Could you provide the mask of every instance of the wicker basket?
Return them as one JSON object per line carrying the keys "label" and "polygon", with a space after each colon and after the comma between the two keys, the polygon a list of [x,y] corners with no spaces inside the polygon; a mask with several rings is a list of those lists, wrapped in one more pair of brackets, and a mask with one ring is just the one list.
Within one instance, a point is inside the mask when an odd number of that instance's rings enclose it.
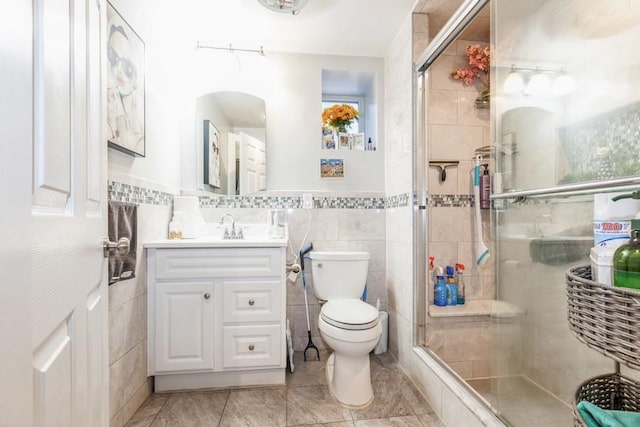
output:
{"label": "wicker basket", "polygon": [[578,389],[574,397],[573,405],[574,427],[586,427],[577,409],[577,404],[581,401],[588,401],[603,409],[607,409],[640,412],[640,383],[615,373],[611,374],[595,377],[583,383]]}
{"label": "wicker basket", "polygon": [[617,288],[597,283],[591,280],[591,270],[589,266],[570,268],[566,274],[568,313],[569,327],[576,335],[579,340],[613,360],[626,365],[634,369],[640,369],[640,292],[624,288]]}

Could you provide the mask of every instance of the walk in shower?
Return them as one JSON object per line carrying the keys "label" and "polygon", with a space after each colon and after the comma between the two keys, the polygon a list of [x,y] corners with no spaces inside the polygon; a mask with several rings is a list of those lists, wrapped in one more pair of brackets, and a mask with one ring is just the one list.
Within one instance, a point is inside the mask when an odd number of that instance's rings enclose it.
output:
{"label": "walk in shower", "polygon": [[[534,0],[493,0],[479,11],[482,1],[466,1],[430,45],[417,67],[416,88],[416,296],[415,343],[452,372],[508,426],[572,426],[572,399],[579,385],[594,376],[614,371],[613,362],[579,342],[568,328],[565,284],[565,271],[572,266],[589,264],[589,252],[593,244],[593,194],[640,189],[640,85],[636,82],[640,67],[640,59],[633,51],[640,41],[640,5],[630,1]],[[465,264],[466,305],[454,307],[433,306],[433,285],[427,260],[431,255],[437,265]],[[490,109],[475,102],[482,85],[465,86],[450,78],[451,72],[465,64],[468,45],[491,46]],[[491,208],[482,211],[481,224],[475,224],[471,171],[477,154],[492,173]],[[480,227],[492,258],[484,268],[477,267],[475,227]],[[452,164],[443,180],[438,163]],[[486,34],[478,29],[491,18]]]}

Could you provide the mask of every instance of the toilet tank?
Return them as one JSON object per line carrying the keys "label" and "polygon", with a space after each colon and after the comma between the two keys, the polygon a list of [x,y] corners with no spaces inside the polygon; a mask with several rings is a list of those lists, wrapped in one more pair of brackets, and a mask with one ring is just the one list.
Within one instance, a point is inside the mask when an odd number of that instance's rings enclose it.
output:
{"label": "toilet tank", "polygon": [[311,260],[314,292],[318,299],[325,300],[343,298],[360,298],[364,290],[366,283],[370,254],[366,252],[320,251],[313,251],[308,254]]}

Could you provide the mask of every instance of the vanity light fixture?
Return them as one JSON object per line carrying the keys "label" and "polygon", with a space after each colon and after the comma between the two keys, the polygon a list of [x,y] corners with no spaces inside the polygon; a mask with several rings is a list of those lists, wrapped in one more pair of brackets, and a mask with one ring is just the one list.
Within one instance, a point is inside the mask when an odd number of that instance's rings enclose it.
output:
{"label": "vanity light fixture", "polygon": [[525,86],[523,77],[521,73],[515,69],[513,64],[510,72],[505,80],[504,84],[503,89],[505,93],[510,94],[522,91]]}
{"label": "vanity light fixture", "polygon": [[518,68],[513,65],[503,84],[503,90],[505,94],[509,94],[522,93],[528,96],[543,96],[547,95],[560,96],[568,94],[575,90],[574,78],[563,70],[549,70],[537,68],[533,69],[529,68]]}
{"label": "vanity light fixture", "polygon": [[198,41],[196,47],[198,49],[206,49],[219,50],[228,51],[229,53],[240,52],[256,53],[262,56],[266,56],[264,50],[262,46],[258,49],[245,49],[235,48],[230,44],[226,47],[213,46],[205,45],[201,45]]}
{"label": "vanity light fixture", "polygon": [[300,13],[301,9],[305,7],[309,0],[257,0],[261,5],[270,10],[281,13],[290,13],[293,15],[297,15]]}
{"label": "vanity light fixture", "polygon": [[550,93],[551,87],[551,81],[549,77],[546,73],[538,71],[537,69],[536,74],[532,75],[524,89],[525,95],[530,95],[537,96],[546,95]]}
{"label": "vanity light fixture", "polygon": [[574,91],[575,89],[575,83],[573,77],[563,72],[563,73],[558,76],[554,81],[552,87],[552,94],[558,96],[565,95]]}

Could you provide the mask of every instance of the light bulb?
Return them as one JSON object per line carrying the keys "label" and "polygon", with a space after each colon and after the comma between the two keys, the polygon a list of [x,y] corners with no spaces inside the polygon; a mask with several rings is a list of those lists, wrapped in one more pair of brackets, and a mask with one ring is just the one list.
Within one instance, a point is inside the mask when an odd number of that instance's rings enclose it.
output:
{"label": "light bulb", "polygon": [[552,88],[552,94],[558,96],[569,94],[575,90],[575,84],[574,80],[570,75],[563,73],[556,78],[553,83]]}
{"label": "light bulb", "polygon": [[547,74],[541,73],[537,73],[532,76],[529,81],[525,89],[525,94],[530,95],[538,96],[545,95],[549,93],[551,89],[551,83],[549,78]]}
{"label": "light bulb", "polygon": [[518,71],[512,70],[508,75],[504,82],[503,87],[504,92],[508,94],[515,93],[521,91],[524,87],[524,81],[522,75]]}

